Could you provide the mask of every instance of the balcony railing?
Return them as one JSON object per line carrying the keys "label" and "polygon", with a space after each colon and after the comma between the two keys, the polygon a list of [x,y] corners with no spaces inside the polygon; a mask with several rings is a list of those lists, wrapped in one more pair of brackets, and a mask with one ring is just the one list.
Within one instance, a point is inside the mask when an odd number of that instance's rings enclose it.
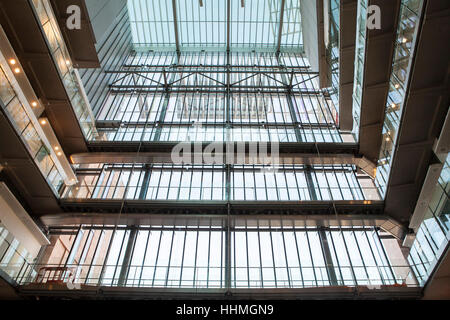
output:
{"label": "balcony railing", "polygon": [[86,96],[83,85],[76,69],[74,69],[65,43],[49,1],[47,0],[30,0],[34,7],[37,20],[40,24],[50,52],[65,88],[76,116],[79,122],[82,131],[86,139],[96,136],[95,118],[93,116],[89,101]]}
{"label": "balcony railing", "polygon": [[[52,283],[68,285],[69,288],[74,288],[76,284],[92,286],[175,288],[226,288],[224,267],[176,266],[146,266],[130,265],[126,278],[120,279],[120,265],[58,264],[52,264],[40,265],[33,265],[33,272],[19,278],[19,285]],[[340,273],[347,275],[334,280],[328,279],[326,266],[314,267],[249,267],[232,267],[231,274],[231,288],[302,288],[336,286],[367,286],[371,287],[390,286],[417,287],[418,285],[409,266],[390,266],[395,273],[393,276],[369,277],[375,274],[380,275],[387,274],[381,270],[386,266],[367,266],[339,267]],[[289,277],[279,279],[271,278],[261,280],[258,274],[279,273],[288,271]],[[252,280],[241,276],[248,274]],[[302,279],[299,274],[305,275]],[[352,274],[358,275],[353,278]]]}

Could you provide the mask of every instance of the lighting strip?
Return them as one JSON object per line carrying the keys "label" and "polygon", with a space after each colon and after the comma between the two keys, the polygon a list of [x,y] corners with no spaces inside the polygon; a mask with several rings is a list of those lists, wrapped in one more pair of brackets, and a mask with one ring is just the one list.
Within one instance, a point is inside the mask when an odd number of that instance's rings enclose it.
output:
{"label": "lighting strip", "polygon": [[0,25],[0,42],[2,49],[0,52],[0,62],[19,100],[22,104],[27,115],[45,146],[49,151],[52,159],[59,172],[63,178],[66,185],[74,185],[77,181],[76,176],[61,147],[47,118],[39,118],[45,109],[41,102],[37,97],[20,63],[18,58],[13,49],[2,27]]}

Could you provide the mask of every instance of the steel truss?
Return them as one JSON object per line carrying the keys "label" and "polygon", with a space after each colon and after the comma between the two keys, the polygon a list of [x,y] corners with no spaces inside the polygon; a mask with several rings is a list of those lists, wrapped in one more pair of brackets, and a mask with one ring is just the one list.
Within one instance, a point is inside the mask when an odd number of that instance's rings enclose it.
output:
{"label": "steel truss", "polygon": [[288,93],[308,95],[318,95],[324,93],[320,90],[313,90],[302,88],[302,85],[318,77],[318,73],[311,71],[306,67],[265,66],[261,65],[180,65],[173,65],[156,66],[144,65],[124,65],[118,70],[109,70],[104,72],[108,74],[117,74],[116,78],[110,85],[111,93],[168,92],[172,91],[197,93],[201,92],[220,93],[230,93],[234,92],[263,94],[278,93]]}

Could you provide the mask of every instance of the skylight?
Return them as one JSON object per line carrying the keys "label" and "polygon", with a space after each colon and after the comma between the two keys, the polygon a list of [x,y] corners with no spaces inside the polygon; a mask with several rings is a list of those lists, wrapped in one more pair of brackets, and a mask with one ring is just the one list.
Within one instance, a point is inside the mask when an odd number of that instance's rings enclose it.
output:
{"label": "skylight", "polygon": [[[183,50],[226,50],[229,44],[230,50],[237,51],[259,50],[264,51],[277,51],[279,46],[280,51],[287,51],[302,52],[303,46],[301,27],[300,0],[158,0],[128,0],[128,8],[134,48],[140,50],[176,50],[178,37],[178,49]],[[229,39],[227,35],[228,27],[227,16],[228,2],[230,7]],[[282,32],[280,36],[280,18],[283,14]]]}

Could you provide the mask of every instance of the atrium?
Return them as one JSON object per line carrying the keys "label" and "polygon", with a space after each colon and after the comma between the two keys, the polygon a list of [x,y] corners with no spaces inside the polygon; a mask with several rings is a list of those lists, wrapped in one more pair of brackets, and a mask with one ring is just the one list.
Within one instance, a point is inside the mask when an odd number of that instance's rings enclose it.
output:
{"label": "atrium", "polygon": [[449,263],[450,216],[450,117],[449,113],[450,1],[441,0],[0,0],[0,299],[303,299],[450,299]]}

